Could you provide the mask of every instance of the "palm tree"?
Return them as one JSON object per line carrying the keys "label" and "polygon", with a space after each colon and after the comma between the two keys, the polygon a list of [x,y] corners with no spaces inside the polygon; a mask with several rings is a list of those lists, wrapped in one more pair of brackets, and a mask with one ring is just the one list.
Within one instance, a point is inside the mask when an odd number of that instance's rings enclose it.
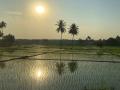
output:
{"label": "palm tree", "polygon": [[57,30],[58,34],[60,31],[61,35],[61,46],[62,44],[62,34],[66,32],[66,22],[65,24],[64,20],[59,20],[56,25],[58,26]]}
{"label": "palm tree", "polygon": [[69,33],[70,34],[72,35],[72,48],[73,50],[74,40],[74,36],[78,34],[79,27],[75,24],[73,24],[70,26]]}
{"label": "palm tree", "polygon": [[[61,36],[60,40],[61,38],[60,47],[60,51],[62,48],[62,36],[64,32],[65,34],[66,30],[66,22],[65,24],[64,20],[59,20],[56,25],[59,27],[56,29],[58,33],[62,33],[61,34],[60,38]],[[59,74],[60,75],[61,75],[64,69],[65,64],[62,62],[61,61],[61,50],[60,52],[60,62],[56,63],[57,70]]]}
{"label": "palm tree", "polygon": [[[78,34],[79,27],[75,24],[74,23],[70,26],[69,33],[70,34],[72,35],[72,48],[73,50],[74,40],[74,36]],[[77,68],[77,63],[73,61],[69,63],[68,62],[68,67],[69,67],[71,72],[74,72]],[[72,53],[72,61],[73,59],[73,51]]]}
{"label": "palm tree", "polygon": [[[62,36],[64,32],[65,34],[66,30],[66,22],[65,24],[64,20],[59,20],[56,25],[59,27],[56,29],[58,33],[61,33],[61,38],[60,49],[62,49]],[[60,56],[60,61],[61,59],[61,54]]]}
{"label": "palm tree", "polygon": [[1,22],[0,23],[0,29],[1,29],[0,33],[0,37],[4,36],[3,35],[3,28],[5,28],[7,24],[3,21]]}

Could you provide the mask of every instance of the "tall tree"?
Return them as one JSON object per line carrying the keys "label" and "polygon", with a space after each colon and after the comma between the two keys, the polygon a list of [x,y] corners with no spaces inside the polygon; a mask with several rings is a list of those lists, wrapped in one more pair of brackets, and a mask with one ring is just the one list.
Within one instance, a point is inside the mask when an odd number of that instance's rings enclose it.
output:
{"label": "tall tree", "polygon": [[[57,31],[59,33],[61,33],[61,40],[62,42],[62,34],[66,32],[66,22],[65,24],[64,20],[59,20],[56,25],[58,26]],[[61,44],[62,44],[63,43],[61,43]]]}
{"label": "tall tree", "polygon": [[[70,34],[72,35],[72,48],[73,50],[74,42],[74,36],[78,34],[79,27],[75,24],[74,23],[70,26],[69,33]],[[77,63],[74,61],[71,61],[73,62],[68,63],[68,67],[69,67],[71,72],[74,72],[77,68]],[[73,51],[72,53],[72,60],[73,60]]]}
{"label": "tall tree", "polygon": [[0,23],[0,30],[1,28],[0,33],[0,37],[4,36],[3,35],[3,28],[5,28],[7,24],[5,24],[7,23],[3,21],[1,22]]}
{"label": "tall tree", "polygon": [[69,33],[70,34],[72,35],[72,48],[73,50],[74,40],[74,36],[78,34],[79,27],[75,24],[74,23],[70,26]]}
{"label": "tall tree", "polygon": [[[57,30],[58,33],[61,33],[61,39],[60,37],[61,40],[60,45],[60,49],[62,49],[62,36],[64,32],[65,34],[66,30],[66,22],[65,24],[64,20],[59,20],[56,25],[58,26],[56,30]],[[60,58],[61,60],[61,57]]]}
{"label": "tall tree", "polygon": [[56,30],[57,30],[58,33],[61,33],[60,40],[61,38],[60,47],[60,63],[57,63],[56,65],[59,75],[62,75],[62,73],[64,69],[65,64],[62,62],[61,61],[61,56],[62,42],[62,36],[64,32],[65,34],[66,30],[66,22],[65,24],[64,20],[59,20],[56,25],[58,26]]}

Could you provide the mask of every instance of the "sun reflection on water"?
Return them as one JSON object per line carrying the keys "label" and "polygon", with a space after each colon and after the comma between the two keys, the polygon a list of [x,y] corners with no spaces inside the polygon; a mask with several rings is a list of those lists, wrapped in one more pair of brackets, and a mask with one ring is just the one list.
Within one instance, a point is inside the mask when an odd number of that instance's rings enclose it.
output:
{"label": "sun reflection on water", "polygon": [[32,76],[34,80],[39,81],[44,81],[47,77],[48,76],[46,72],[47,71],[41,68],[38,69],[34,69],[32,73]]}
{"label": "sun reflection on water", "polygon": [[50,74],[49,69],[49,68],[45,66],[47,66],[44,62],[40,61],[36,61],[35,63],[35,60],[33,66],[30,66],[30,70],[29,68],[30,72],[30,75],[32,79],[33,82],[38,82],[39,84],[39,82],[43,83],[46,82],[46,81],[48,78]]}
{"label": "sun reflection on water", "polygon": [[43,76],[43,72],[41,70],[37,70],[39,71],[36,71],[36,76],[39,78]]}

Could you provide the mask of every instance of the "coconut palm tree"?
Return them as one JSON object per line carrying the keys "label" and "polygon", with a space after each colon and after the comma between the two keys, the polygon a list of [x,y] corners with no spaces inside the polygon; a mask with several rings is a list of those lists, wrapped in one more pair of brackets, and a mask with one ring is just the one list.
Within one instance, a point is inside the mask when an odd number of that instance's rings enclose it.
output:
{"label": "coconut palm tree", "polygon": [[[64,32],[65,34],[66,30],[66,22],[65,24],[64,20],[59,20],[56,25],[58,26],[56,30],[57,30],[58,33],[61,33],[60,40],[61,38],[60,45],[60,51],[62,48],[62,36]],[[64,65],[65,66],[63,62],[61,62],[61,50],[60,53],[60,62],[56,63],[57,70],[59,74],[60,75],[61,75],[64,69]]]}
{"label": "coconut palm tree", "polygon": [[[56,25],[59,27],[56,29],[58,33],[61,33],[61,40],[60,45],[60,49],[62,49],[62,36],[64,32],[65,34],[66,30],[66,22],[65,24],[64,20],[59,20]],[[60,56],[60,61],[61,59],[61,54]]]}
{"label": "coconut palm tree", "polygon": [[0,37],[4,36],[3,35],[3,28],[5,28],[7,24],[3,21],[1,22],[0,23],[0,29],[1,29],[0,33]]}
{"label": "coconut palm tree", "polygon": [[56,25],[58,26],[57,31],[59,33],[61,33],[61,46],[62,44],[62,34],[66,32],[66,22],[65,24],[64,20],[59,20]]}
{"label": "coconut palm tree", "polygon": [[78,34],[79,27],[75,24],[74,23],[70,26],[69,33],[70,34],[72,35],[72,48],[73,50],[74,40],[74,36]]}
{"label": "coconut palm tree", "polygon": [[[73,24],[70,26],[69,33],[70,34],[72,35],[72,48],[73,50],[74,40],[74,36],[78,34],[79,27],[75,24]],[[71,61],[73,62],[68,63],[68,66],[71,72],[74,72],[77,68],[77,63],[74,61]],[[73,51],[72,53],[72,60],[73,60]]]}

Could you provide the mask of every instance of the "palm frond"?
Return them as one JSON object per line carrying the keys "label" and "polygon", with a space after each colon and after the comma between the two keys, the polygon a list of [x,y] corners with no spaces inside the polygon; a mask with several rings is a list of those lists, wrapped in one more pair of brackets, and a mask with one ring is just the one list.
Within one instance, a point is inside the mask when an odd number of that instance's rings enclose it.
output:
{"label": "palm frond", "polygon": [[75,24],[72,24],[69,29],[69,33],[74,36],[75,35],[77,35],[79,33],[78,29],[79,31],[79,27]]}
{"label": "palm frond", "polygon": [[56,29],[58,33],[59,32],[64,33],[66,30],[66,22],[65,24],[64,20],[59,20],[56,25],[59,27]]}

